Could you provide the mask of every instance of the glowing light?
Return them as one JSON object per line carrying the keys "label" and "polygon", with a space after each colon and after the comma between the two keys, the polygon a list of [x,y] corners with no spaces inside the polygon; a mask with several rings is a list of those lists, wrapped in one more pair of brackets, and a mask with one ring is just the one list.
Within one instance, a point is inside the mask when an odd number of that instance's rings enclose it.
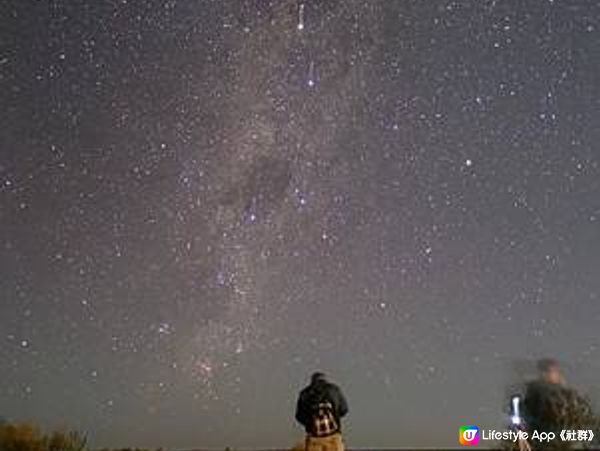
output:
{"label": "glowing light", "polygon": [[304,29],[304,4],[300,4],[299,6],[298,15],[298,21],[297,28],[300,32],[301,31]]}
{"label": "glowing light", "polygon": [[515,395],[512,399],[512,408],[513,414],[511,418],[511,421],[513,425],[517,425],[521,424],[520,410],[519,407],[520,401],[520,397]]}

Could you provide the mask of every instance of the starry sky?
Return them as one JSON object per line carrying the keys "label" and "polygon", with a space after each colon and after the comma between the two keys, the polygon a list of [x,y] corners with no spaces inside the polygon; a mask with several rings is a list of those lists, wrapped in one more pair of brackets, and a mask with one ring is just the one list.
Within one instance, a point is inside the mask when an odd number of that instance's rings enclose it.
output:
{"label": "starry sky", "polygon": [[468,422],[499,429],[507,422],[502,409],[506,385],[527,374],[525,361],[552,354],[565,363],[568,380],[599,400],[600,337],[600,4],[593,0],[481,0],[477,1],[405,0],[7,0],[0,8],[0,363],[0,417],[80,428],[99,446],[162,446],[174,448],[289,447],[303,434],[292,418],[297,394],[313,370],[324,370],[345,390],[351,412],[344,426],[349,447],[455,446],[457,426]]}

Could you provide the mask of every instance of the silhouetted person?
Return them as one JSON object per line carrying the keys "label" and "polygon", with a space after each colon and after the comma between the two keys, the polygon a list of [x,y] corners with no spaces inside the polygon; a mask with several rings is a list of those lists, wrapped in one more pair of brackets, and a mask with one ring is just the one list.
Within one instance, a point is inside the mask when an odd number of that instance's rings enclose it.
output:
{"label": "silhouetted person", "polygon": [[567,387],[558,360],[547,358],[539,361],[537,366],[539,371],[539,378],[527,384],[523,405],[524,409],[524,417],[527,430],[531,435],[534,431],[543,432],[555,432],[557,439],[552,443],[542,444],[529,441],[533,449],[568,449],[569,442],[561,442],[559,435],[562,429],[589,429],[590,423],[593,417],[589,403],[573,389]]}
{"label": "silhouetted person", "polygon": [[297,403],[295,418],[306,430],[305,451],[344,451],[342,436],[341,419],[349,412],[346,400],[342,392],[338,386],[328,381],[323,373],[317,372],[312,375],[310,384],[301,391]]}

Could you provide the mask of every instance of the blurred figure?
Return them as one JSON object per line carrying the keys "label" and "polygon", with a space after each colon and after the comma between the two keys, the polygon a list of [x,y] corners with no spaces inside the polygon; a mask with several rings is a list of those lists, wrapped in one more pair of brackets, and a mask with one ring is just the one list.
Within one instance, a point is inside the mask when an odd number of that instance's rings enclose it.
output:
{"label": "blurred figure", "polygon": [[542,432],[555,432],[557,439],[553,442],[542,444],[532,441],[528,442],[534,450],[542,449],[546,450],[555,449],[569,449],[576,443],[568,442],[563,442],[558,438],[562,429],[592,429],[593,416],[590,403],[575,390],[567,386],[559,362],[551,358],[546,358],[538,361],[537,367],[539,372],[538,378],[527,384],[523,403],[525,426],[530,435],[535,431]]}
{"label": "blurred figure", "polygon": [[550,358],[546,358],[540,360],[537,365],[540,375],[541,380],[549,384],[564,385],[565,381],[562,371],[559,364],[557,360]]}
{"label": "blurred figure", "polygon": [[542,404],[550,398],[559,396],[559,390],[565,383],[561,368],[556,360],[551,358],[546,358],[538,361],[537,364],[539,375],[537,379],[528,383],[526,387],[524,402],[524,408],[528,424],[530,428],[535,429],[540,425],[538,420],[544,416],[543,409],[549,407]]}
{"label": "blurred figure", "polygon": [[311,377],[310,384],[301,391],[297,403],[295,418],[305,429],[306,435],[304,446],[304,451],[344,451],[342,436],[341,419],[349,412],[346,400],[342,392],[338,386],[328,381],[324,373],[316,372]]}
{"label": "blurred figure", "polygon": [[565,382],[561,369],[557,360],[550,358],[538,360],[537,367],[539,374],[537,379],[528,383],[526,389],[524,400],[524,411],[528,428],[531,431],[535,430],[549,432],[546,428],[553,426],[558,418],[554,418],[558,412],[552,412],[553,406],[560,400]]}

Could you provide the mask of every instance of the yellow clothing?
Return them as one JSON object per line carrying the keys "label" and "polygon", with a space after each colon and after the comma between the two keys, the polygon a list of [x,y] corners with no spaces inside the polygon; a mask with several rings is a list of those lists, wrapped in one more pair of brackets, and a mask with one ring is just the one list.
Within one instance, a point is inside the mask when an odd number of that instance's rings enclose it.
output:
{"label": "yellow clothing", "polygon": [[316,437],[306,436],[305,440],[296,444],[292,450],[293,451],[344,451],[344,445],[341,434],[337,433],[326,437]]}

